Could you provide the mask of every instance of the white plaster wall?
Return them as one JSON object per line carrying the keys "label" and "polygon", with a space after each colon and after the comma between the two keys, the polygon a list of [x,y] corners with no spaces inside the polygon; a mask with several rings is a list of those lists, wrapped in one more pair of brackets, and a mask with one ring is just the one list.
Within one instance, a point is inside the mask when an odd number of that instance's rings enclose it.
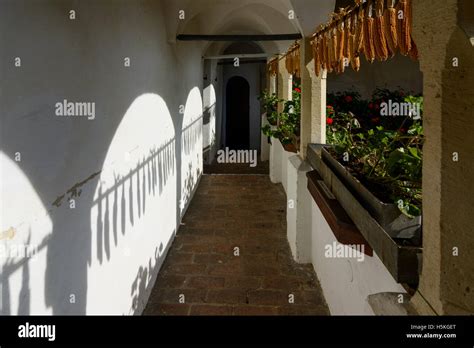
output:
{"label": "white plaster wall", "polygon": [[311,197],[307,189],[307,182],[306,173],[311,170],[311,166],[302,160],[299,155],[291,155],[287,161],[287,229],[287,236],[294,260],[300,263],[308,263],[312,262],[311,249]]}
{"label": "white plaster wall", "polygon": [[282,183],[282,153],[284,150],[280,143],[278,139],[271,137],[270,154],[270,161],[269,166],[270,180],[274,183]]}
{"label": "white plaster wall", "polygon": [[284,189],[287,194],[288,190],[288,162],[290,157],[294,155],[295,154],[291,152],[287,152],[283,147],[279,141],[278,140],[281,159],[281,181]]}
{"label": "white plaster wall", "polygon": [[325,246],[337,241],[316,203],[312,200],[311,205],[312,211],[311,218],[312,262],[322,288],[328,306],[332,315],[370,315],[374,314],[367,301],[368,295],[384,292],[405,292],[402,286],[395,281],[375,253],[373,257],[365,256],[364,262],[359,262],[354,258],[325,258]]}
{"label": "white plaster wall", "polygon": [[[14,238],[0,240],[3,249],[26,243],[39,248],[35,258],[12,257],[0,259],[1,314],[139,314],[143,309],[150,290],[202,171],[202,75],[201,48],[198,44],[188,43],[172,46],[167,41],[160,2],[150,0],[132,1],[40,1],[16,0],[2,2],[0,16],[1,49],[3,90],[1,96],[1,145],[0,149],[1,189],[0,231],[14,230]],[[97,103],[95,120],[55,117],[54,104],[64,100]],[[77,187],[74,210],[69,207],[67,190]],[[14,68],[13,57],[21,57],[22,67]],[[76,10],[76,20],[72,21],[67,17],[70,9]],[[124,68],[124,57],[131,57],[131,68]],[[21,161],[14,162],[16,152],[21,153]],[[184,115],[179,113],[179,105],[185,105]]]}
{"label": "white plaster wall", "polygon": [[218,88],[217,73],[217,60],[204,60],[205,68],[204,74],[208,79],[204,81],[203,92],[203,107],[204,111],[203,120],[203,145],[205,160],[207,164],[211,164],[216,156],[217,148],[217,141],[216,137],[217,127],[217,92]]}
{"label": "white plaster wall", "polygon": [[[270,155],[270,145],[268,139],[268,137],[261,132],[260,158],[261,161],[269,161]],[[263,127],[269,124],[265,114],[261,116],[261,123],[262,127]]]}
{"label": "white plaster wall", "polygon": [[418,63],[413,61],[408,57],[397,54],[395,57],[385,62],[380,62],[376,61],[372,64],[368,63],[363,57],[361,60],[361,68],[359,72],[355,72],[350,68],[346,69],[345,73],[338,75],[334,73],[328,74],[327,83],[327,87],[328,93],[333,93],[353,90],[359,92],[363,98],[369,99],[377,87],[382,88],[387,88],[391,90],[397,90],[402,87],[405,91],[411,91],[415,93],[422,93],[423,89],[423,76]]}

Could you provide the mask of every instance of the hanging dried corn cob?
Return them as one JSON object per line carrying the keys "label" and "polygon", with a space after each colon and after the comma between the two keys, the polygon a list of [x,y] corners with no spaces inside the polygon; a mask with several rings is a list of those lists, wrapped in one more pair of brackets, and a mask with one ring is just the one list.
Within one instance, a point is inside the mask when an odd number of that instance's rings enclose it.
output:
{"label": "hanging dried corn cob", "polygon": [[344,73],[345,69],[345,65],[344,58],[342,58],[338,63],[338,72],[339,74]]}
{"label": "hanging dried corn cob", "polygon": [[290,65],[290,74],[293,75],[295,70],[294,63],[295,59],[294,58],[294,53],[293,48],[292,48],[289,53]]}
{"label": "hanging dried corn cob", "polygon": [[315,74],[318,78],[320,76],[321,66],[321,59],[319,53],[319,46],[320,42],[319,41],[319,37],[317,36],[314,41],[311,42],[312,46],[314,62]]}
{"label": "hanging dried corn cob", "polygon": [[383,12],[384,8],[384,0],[376,0],[376,6],[375,10],[376,16],[374,29],[374,44],[376,56],[377,60],[383,61],[387,60],[389,55],[387,45],[385,34],[384,26],[385,28]]}
{"label": "hanging dried corn cob", "polygon": [[366,12],[366,17],[364,21],[364,51],[366,59],[371,63],[375,60],[374,34],[374,19],[372,15],[373,4],[372,1],[368,3],[368,8]]}
{"label": "hanging dried corn cob", "polygon": [[408,55],[409,55],[410,58],[415,61],[418,61],[419,57],[419,55],[417,47],[412,37],[411,42],[411,49]]}
{"label": "hanging dried corn cob", "polygon": [[332,34],[330,28],[327,32],[327,44],[328,62],[328,66],[330,70],[331,72],[332,70],[333,66],[333,62],[332,43]]}
{"label": "hanging dried corn cob", "polygon": [[397,29],[397,14],[396,10],[394,6],[395,0],[387,0],[389,4],[385,10],[384,17],[385,38],[386,36],[387,47],[389,52],[389,56],[392,57],[396,54],[398,44]]}
{"label": "hanging dried corn cob", "polygon": [[365,9],[360,5],[356,19],[355,41],[355,51],[358,55],[359,54],[363,52],[364,45],[363,42],[365,28],[364,23]]}
{"label": "hanging dried corn cob", "polygon": [[398,43],[401,54],[406,55],[410,52],[411,48],[411,0],[400,0],[397,7],[398,19],[398,24],[397,28],[398,36]]}
{"label": "hanging dried corn cob", "polygon": [[294,52],[294,73],[299,79],[300,75],[300,66],[301,62],[300,51],[300,47],[297,43]]}
{"label": "hanging dried corn cob", "polygon": [[[341,19],[336,25],[337,31],[336,30],[337,40],[337,55],[336,53],[337,58],[337,62],[343,60],[344,56],[344,44],[345,40],[344,35],[344,23]],[[340,18],[344,12],[343,13],[343,9],[341,9],[338,18]]]}
{"label": "hanging dried corn cob", "polygon": [[356,34],[355,34],[357,30],[357,16],[355,13],[352,17],[351,22],[350,33],[349,42],[350,60],[352,68],[357,72],[360,70],[360,58],[359,54],[356,50]]}
{"label": "hanging dried corn cob", "polygon": [[344,41],[343,56],[346,58],[350,61],[351,57],[350,43],[351,27],[351,18],[349,17],[348,16],[344,22]]}
{"label": "hanging dried corn cob", "polygon": [[285,59],[285,66],[288,73],[291,73],[291,60],[289,55],[287,52]]}
{"label": "hanging dried corn cob", "polygon": [[328,44],[327,39],[326,32],[323,32],[321,35],[321,42],[322,62],[322,67],[327,70],[329,70],[328,55]]}
{"label": "hanging dried corn cob", "polygon": [[327,65],[328,71],[330,74],[333,70],[333,63],[332,56],[333,58],[332,49],[332,33],[331,35],[330,30],[329,28],[325,34],[326,36],[326,42],[327,46],[326,50],[327,54]]}
{"label": "hanging dried corn cob", "polygon": [[318,43],[319,54],[321,62],[321,69],[327,69],[327,67],[325,59],[325,44],[324,35],[320,34],[319,37],[319,45]]}
{"label": "hanging dried corn cob", "polygon": [[275,76],[277,74],[278,64],[278,60],[277,58],[273,58],[269,61],[268,66],[268,71],[270,76]]}
{"label": "hanging dried corn cob", "polygon": [[357,22],[357,14],[354,13],[352,16],[351,21],[350,35],[349,46],[351,57],[355,57],[357,55],[358,57],[358,53],[356,49],[356,42]]}
{"label": "hanging dried corn cob", "polygon": [[332,28],[331,39],[331,49],[332,55],[331,59],[332,63],[332,67],[335,68],[337,67],[338,60],[337,43],[337,30],[335,26]]}

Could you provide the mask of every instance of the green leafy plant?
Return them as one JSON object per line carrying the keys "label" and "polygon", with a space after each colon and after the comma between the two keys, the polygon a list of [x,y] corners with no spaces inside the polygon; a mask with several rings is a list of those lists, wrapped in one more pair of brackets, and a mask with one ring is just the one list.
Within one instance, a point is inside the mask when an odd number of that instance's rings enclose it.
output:
{"label": "green leafy plant", "polygon": [[259,97],[258,99],[262,102],[262,106],[263,110],[266,114],[267,119],[271,126],[272,125],[277,125],[278,119],[278,103],[282,101],[275,95],[277,94],[271,94],[266,91],[264,91]]}
{"label": "green leafy plant", "polygon": [[[378,126],[368,129],[363,128],[353,113],[335,113],[332,107],[328,107],[327,138],[328,144],[335,145],[331,151],[335,157],[349,169],[351,173],[355,176],[382,201],[396,203],[401,212],[410,217],[421,216],[422,192],[422,166],[423,128],[420,121],[414,121],[408,117],[404,119],[397,130],[388,129],[383,126]],[[409,128],[405,125],[410,122]]]}
{"label": "green leafy plant", "polygon": [[[285,100],[279,99],[274,95],[269,97],[266,93],[261,96],[261,99],[264,103],[264,108],[267,112],[267,118],[270,124],[262,127],[263,134],[269,137],[273,137],[279,139],[282,144],[293,144],[298,147],[300,132],[301,102],[301,93],[300,82],[296,79],[293,80],[292,100]],[[278,107],[281,102],[282,111],[278,113]],[[277,120],[273,124],[268,117],[270,115],[272,121]]]}

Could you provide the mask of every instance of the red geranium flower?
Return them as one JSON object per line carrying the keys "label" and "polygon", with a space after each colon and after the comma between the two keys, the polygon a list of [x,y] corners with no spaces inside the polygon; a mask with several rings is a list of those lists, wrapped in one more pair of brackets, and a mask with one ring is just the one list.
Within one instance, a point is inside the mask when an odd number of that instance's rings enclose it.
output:
{"label": "red geranium flower", "polygon": [[345,100],[348,104],[349,103],[353,101],[353,97],[349,95],[348,94],[345,98]]}
{"label": "red geranium flower", "polygon": [[334,121],[332,118],[327,118],[327,123],[328,125],[332,125]]}
{"label": "red geranium flower", "polygon": [[299,93],[301,93],[301,89],[299,88],[295,88],[294,90]]}

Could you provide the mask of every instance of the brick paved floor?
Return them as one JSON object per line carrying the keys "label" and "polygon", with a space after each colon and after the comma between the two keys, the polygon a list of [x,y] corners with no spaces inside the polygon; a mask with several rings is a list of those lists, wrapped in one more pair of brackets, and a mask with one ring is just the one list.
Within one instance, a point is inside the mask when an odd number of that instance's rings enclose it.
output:
{"label": "brick paved floor", "polygon": [[269,175],[269,161],[258,161],[255,167],[251,167],[248,163],[240,163],[236,164],[228,163],[218,163],[216,162],[210,165],[204,165],[203,169],[205,174],[265,174]]}
{"label": "brick paved floor", "polygon": [[[179,231],[161,270],[144,313],[146,315],[328,315],[328,309],[311,265],[301,265],[293,262],[286,236],[286,198],[282,187],[271,183],[267,175],[204,175]],[[290,295],[294,296],[294,303],[289,303]],[[184,303],[180,303],[180,295],[184,295]],[[234,255],[237,246],[240,256]]]}

